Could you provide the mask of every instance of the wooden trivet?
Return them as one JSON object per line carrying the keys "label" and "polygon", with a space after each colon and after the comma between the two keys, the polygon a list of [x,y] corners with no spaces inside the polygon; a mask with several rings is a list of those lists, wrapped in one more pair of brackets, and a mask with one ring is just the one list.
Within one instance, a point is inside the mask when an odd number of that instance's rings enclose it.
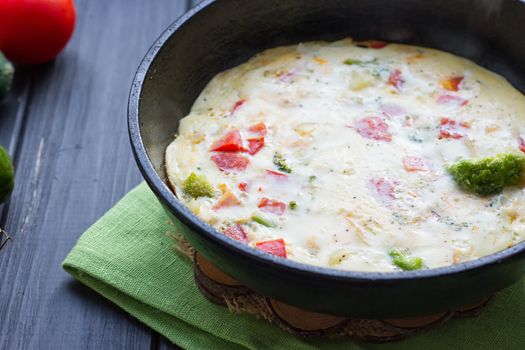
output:
{"label": "wooden trivet", "polygon": [[194,274],[196,283],[203,295],[209,300],[217,304],[225,306],[235,313],[244,312],[252,314],[259,318],[263,318],[276,325],[288,332],[301,337],[317,337],[321,336],[332,337],[347,336],[369,342],[385,342],[399,340],[415,334],[418,334],[441,325],[453,317],[470,317],[479,315],[482,311],[492,300],[492,296],[472,305],[465,306],[453,311],[448,311],[420,317],[410,318],[377,320],[365,319],[356,319],[325,314],[304,310],[258,294],[243,286],[235,280],[220,270],[198,253],[194,253]]}
{"label": "wooden trivet", "polygon": [[304,338],[319,337],[340,337],[345,336],[368,342],[386,342],[399,340],[440,326],[451,318],[478,316],[492,300],[493,296],[489,297],[471,305],[467,305],[452,311],[448,311],[420,317],[376,320],[372,319],[360,319],[323,314],[298,308],[259,294],[242,285],[237,281],[223,272],[193,249],[185,239],[178,235],[171,235],[177,242],[176,248],[193,261],[196,285],[205,297],[212,302],[226,307],[234,313],[248,313],[253,315],[257,318],[263,318],[290,333]]}

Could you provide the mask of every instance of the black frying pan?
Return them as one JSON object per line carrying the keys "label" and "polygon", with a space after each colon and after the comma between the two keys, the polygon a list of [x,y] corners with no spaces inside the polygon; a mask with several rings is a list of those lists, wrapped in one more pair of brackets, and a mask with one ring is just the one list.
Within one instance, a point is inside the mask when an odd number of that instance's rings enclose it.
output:
{"label": "black frying pan", "polygon": [[525,271],[525,243],[483,258],[443,268],[408,272],[382,273],[344,271],[311,266],[275,257],[233,241],[200,220],[181,204],[167,186],[163,162],[164,151],[178,129],[178,121],[186,115],[199,93],[214,75],[246,60],[254,54],[270,47],[319,39],[332,40],[350,36],[356,39],[376,39],[407,43],[441,49],[466,57],[504,76],[520,90],[525,92],[525,4],[517,0],[444,0],[440,1],[408,0],[224,0],[214,1],[208,0],[193,9],[170,26],[152,46],[137,71],[129,99],[129,131],[135,157],[144,177],[180,230],[198,251],[223,270],[247,286],[261,293],[300,307],[328,313],[365,318],[402,317],[441,311],[476,301],[517,281]]}

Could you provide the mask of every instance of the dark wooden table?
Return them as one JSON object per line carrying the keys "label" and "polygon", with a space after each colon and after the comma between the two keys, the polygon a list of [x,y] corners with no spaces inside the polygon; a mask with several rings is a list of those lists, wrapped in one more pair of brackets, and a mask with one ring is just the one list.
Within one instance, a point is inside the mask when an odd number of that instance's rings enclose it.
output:
{"label": "dark wooden table", "polygon": [[8,149],[16,166],[16,187],[10,201],[0,208],[0,225],[13,237],[0,252],[0,349],[162,349],[172,347],[165,339],[86,287],[75,281],[61,268],[61,263],[80,235],[128,191],[142,180],[133,159],[128,139],[126,116],[128,92],[135,70],[146,51],[163,29],[191,7],[193,1],[179,0],[77,0],[77,24],[72,40],[55,62],[37,67],[18,68],[13,89],[8,99],[0,107],[0,143]]}

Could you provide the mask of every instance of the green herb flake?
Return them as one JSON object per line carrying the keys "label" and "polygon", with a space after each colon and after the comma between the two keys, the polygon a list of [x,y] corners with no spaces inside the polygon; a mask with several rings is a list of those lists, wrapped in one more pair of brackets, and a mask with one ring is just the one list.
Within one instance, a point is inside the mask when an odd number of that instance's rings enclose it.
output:
{"label": "green herb flake", "polygon": [[525,160],[525,156],[517,154],[500,154],[495,156],[476,160],[461,160],[448,167],[449,172],[459,186],[464,190],[475,193],[481,196],[486,196],[501,193],[504,187],[518,185],[524,176]]}
{"label": "green herb flake", "polygon": [[196,174],[192,172],[185,180],[182,185],[184,192],[194,198],[203,197],[214,197],[214,190],[213,186],[209,183],[204,175]]}
{"label": "green herb flake", "polygon": [[408,139],[413,142],[418,143],[422,143],[423,141],[423,139],[419,136],[415,134],[412,134],[408,136]]}
{"label": "green herb flake", "polygon": [[385,67],[379,67],[374,69],[373,69],[371,73],[374,77],[379,78],[383,77],[384,76],[388,76],[389,72],[389,69]]}
{"label": "green herb flake", "polygon": [[316,181],[317,177],[318,176],[312,175],[310,176],[309,177],[309,181],[310,183],[314,183]]}
{"label": "green herb flake", "polygon": [[291,167],[287,164],[286,160],[283,155],[279,152],[275,152],[273,159],[273,162],[277,167],[280,171],[287,173],[291,173],[292,171]]}
{"label": "green herb flake", "polygon": [[423,259],[420,257],[409,256],[406,251],[402,251],[398,249],[394,249],[388,253],[392,260],[393,264],[406,271],[422,269],[423,265]]}
{"label": "green herb flake", "polygon": [[350,58],[343,61],[343,63],[347,65],[364,65],[374,63],[376,62],[376,58],[373,59],[369,61],[364,61]]}
{"label": "green herb flake", "polygon": [[362,64],[363,62],[364,61],[352,59],[346,59],[343,63],[347,65]]}
{"label": "green herb flake", "polygon": [[289,208],[293,210],[297,209],[298,206],[296,202],[294,201],[290,201],[289,204]]}
{"label": "green herb flake", "polygon": [[262,217],[262,216],[255,214],[252,216],[252,220],[257,223],[267,227],[274,228],[276,227],[276,224],[267,219]]}

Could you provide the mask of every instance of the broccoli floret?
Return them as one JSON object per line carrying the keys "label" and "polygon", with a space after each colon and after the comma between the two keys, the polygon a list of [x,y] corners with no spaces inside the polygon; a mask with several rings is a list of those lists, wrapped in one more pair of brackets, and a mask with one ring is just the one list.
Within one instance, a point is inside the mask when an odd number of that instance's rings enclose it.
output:
{"label": "broccoli floret", "polygon": [[501,192],[504,187],[519,184],[524,174],[525,162],[525,156],[516,154],[500,154],[495,156],[476,160],[462,160],[448,167],[449,172],[460,187],[466,190],[477,194],[483,196],[493,195]]}
{"label": "broccoli floret", "polygon": [[192,172],[186,179],[183,183],[183,188],[184,192],[194,198],[203,197],[214,197],[214,190],[213,186],[209,183],[204,175],[198,175]]}
{"label": "broccoli floret", "polygon": [[286,173],[290,173],[292,172],[292,168],[287,164],[286,160],[283,155],[279,152],[274,153],[273,162],[276,165],[279,170]]}
{"label": "broccoli floret", "polygon": [[407,252],[395,249],[389,252],[389,254],[392,259],[393,264],[394,264],[403,270],[417,270],[423,268],[423,259],[420,257],[408,256]]}

